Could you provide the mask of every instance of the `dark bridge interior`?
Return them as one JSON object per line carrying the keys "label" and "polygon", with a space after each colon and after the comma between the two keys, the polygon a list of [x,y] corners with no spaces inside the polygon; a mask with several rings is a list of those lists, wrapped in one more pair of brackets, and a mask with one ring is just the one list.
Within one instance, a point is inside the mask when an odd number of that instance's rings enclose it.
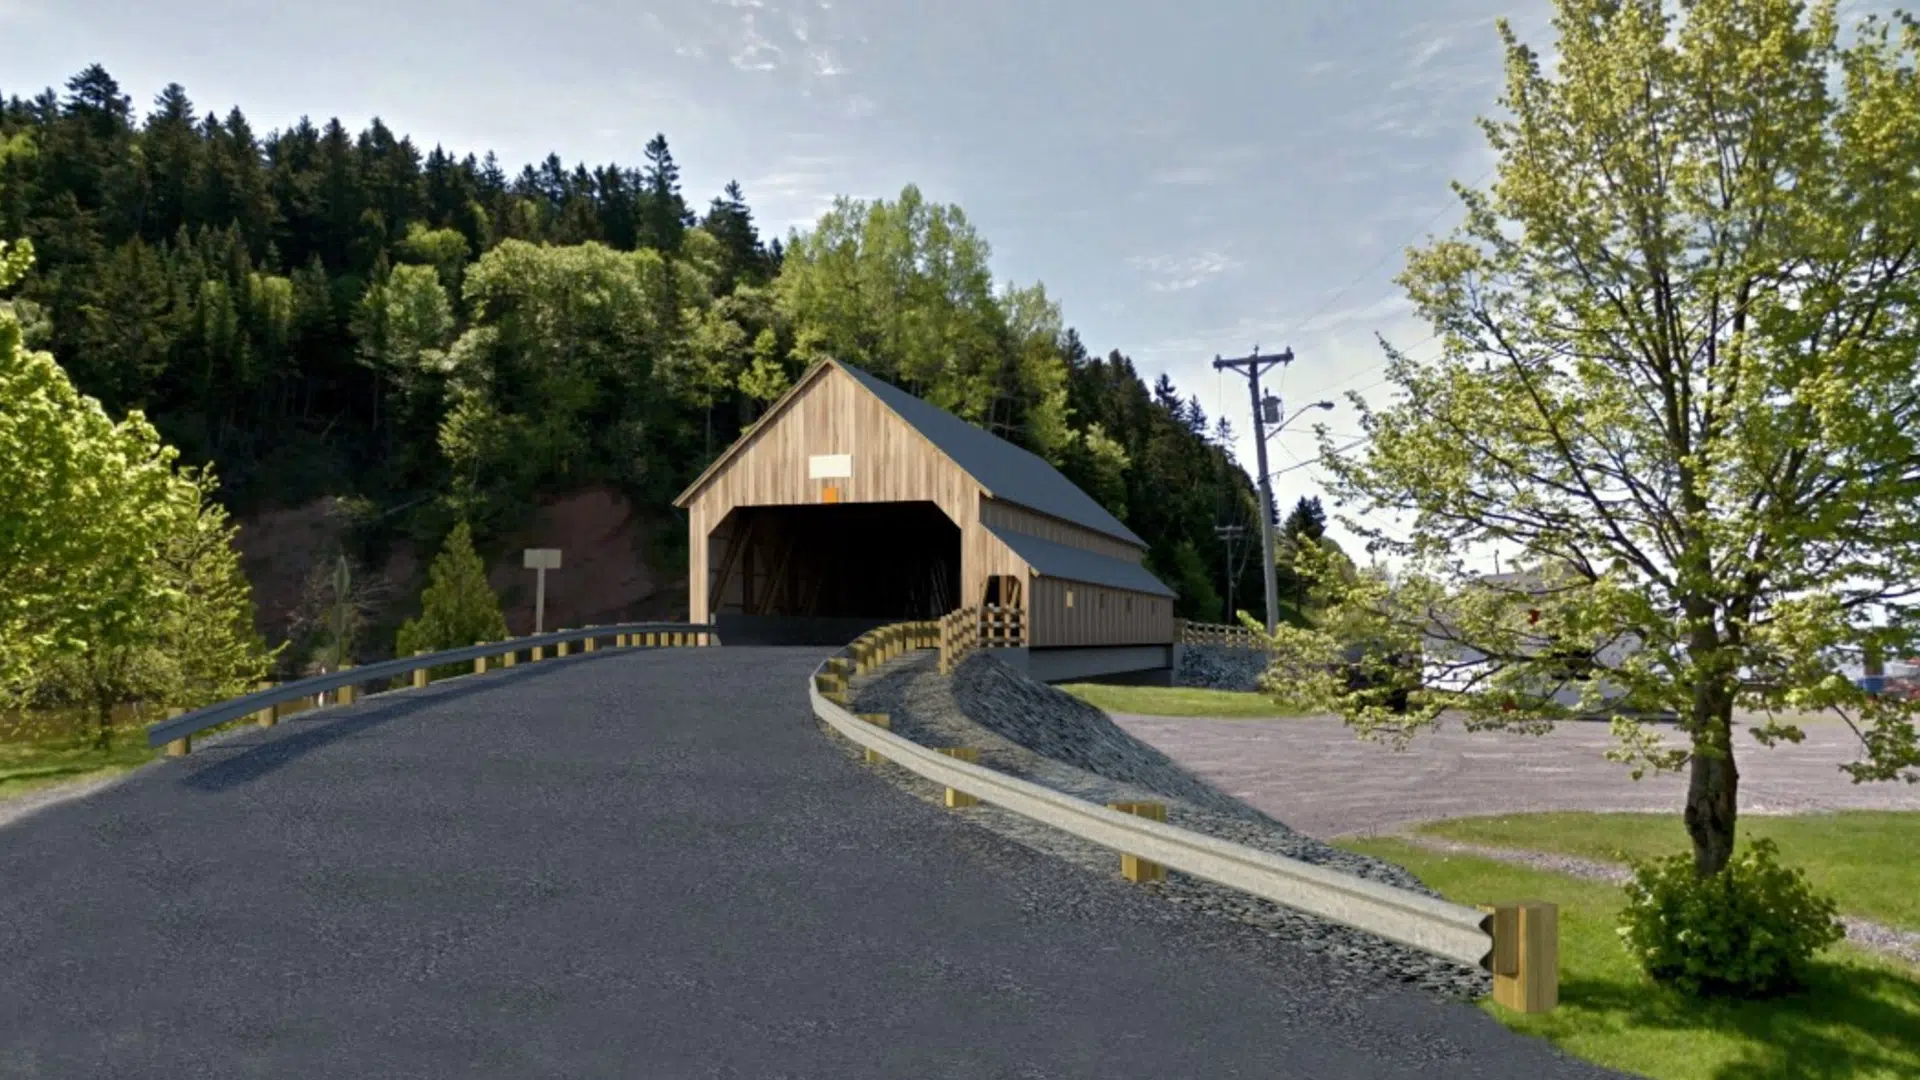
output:
{"label": "dark bridge interior", "polygon": [[868,628],[890,622],[938,618],[958,605],[961,568],[960,529],[931,501],[736,508],[709,540],[715,616],[721,640],[728,644],[843,644]]}

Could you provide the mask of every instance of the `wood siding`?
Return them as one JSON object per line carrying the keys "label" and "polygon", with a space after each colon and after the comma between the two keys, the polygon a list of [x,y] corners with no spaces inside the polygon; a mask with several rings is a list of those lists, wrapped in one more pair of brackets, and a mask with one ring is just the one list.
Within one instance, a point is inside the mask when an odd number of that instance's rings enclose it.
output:
{"label": "wood siding", "polygon": [[1126,542],[1001,500],[989,498],[983,501],[980,513],[983,524],[1011,530],[1085,550],[1091,551],[1137,565],[1142,562],[1144,550]]}
{"label": "wood siding", "polygon": [[[834,487],[838,502],[932,501],[961,529],[963,540],[963,598],[983,589],[985,557],[971,559],[968,538],[976,536],[981,487],[877,399],[837,368],[826,366],[789,401],[781,413],[749,434],[739,452],[696,493],[688,505],[690,534],[689,567],[691,621],[706,622],[713,575],[726,547],[713,534],[735,507],[821,504],[828,500],[827,488]],[[851,457],[850,478],[809,479],[809,460],[815,455],[844,455]]]}
{"label": "wood siding", "polygon": [[[1173,599],[1052,578],[1038,577],[1029,586],[1030,645],[1036,647],[1165,644],[1174,641]],[[1067,607],[1067,594],[1072,593],[1072,608]]]}
{"label": "wood siding", "polygon": [[[1163,644],[1173,641],[1172,600],[1128,591],[1041,577],[982,526],[982,522],[1140,565],[1145,552],[1124,541],[987,497],[982,487],[843,371],[829,365],[812,374],[688,497],[690,619],[703,623],[714,617],[709,600],[739,521],[735,508],[815,505],[825,503],[932,503],[960,529],[959,607],[981,604],[989,576],[1010,575],[1020,583],[1033,647]],[[743,545],[728,576],[722,607],[737,609],[745,598],[742,583],[770,581],[780,573],[745,553],[758,545]],[[844,477],[810,478],[810,460],[844,454],[848,460],[822,463],[825,472],[847,471]],[[1067,591],[1073,592],[1074,607],[1066,608]]]}

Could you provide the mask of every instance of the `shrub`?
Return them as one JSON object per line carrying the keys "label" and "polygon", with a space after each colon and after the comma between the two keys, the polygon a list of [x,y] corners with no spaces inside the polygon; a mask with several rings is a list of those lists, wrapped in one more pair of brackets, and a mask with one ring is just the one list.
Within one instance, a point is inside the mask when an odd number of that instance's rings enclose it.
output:
{"label": "shrub", "polygon": [[[429,583],[422,596],[422,611],[418,618],[403,623],[396,635],[396,656],[409,656],[418,650],[435,651],[470,646],[479,641],[497,642],[508,638],[507,629],[498,600],[488,584],[484,564],[473,548],[470,527],[462,521],[450,533],[443,548],[429,569]],[[433,677],[442,678],[463,673],[461,665],[440,665],[432,670]]]}
{"label": "shrub", "polygon": [[1632,860],[1635,878],[1627,884],[1628,906],[1622,911],[1618,931],[1624,944],[1651,978],[1691,996],[1766,997],[1799,987],[1809,957],[1845,936],[1832,899],[1815,894],[1799,869],[1778,865],[1776,844],[1765,838],[1756,840],[1719,872],[1704,878],[1696,875],[1691,854],[1646,861]]}

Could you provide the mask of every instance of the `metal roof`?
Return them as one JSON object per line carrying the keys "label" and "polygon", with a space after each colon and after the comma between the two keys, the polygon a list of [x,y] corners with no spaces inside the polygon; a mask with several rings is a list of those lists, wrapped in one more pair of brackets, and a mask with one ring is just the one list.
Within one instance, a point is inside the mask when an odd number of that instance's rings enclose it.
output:
{"label": "metal roof", "polygon": [[1035,572],[1045,576],[1172,598],[1178,595],[1143,566],[1108,556],[988,524],[986,529],[1008,547]]}
{"label": "metal roof", "polygon": [[1148,544],[1045,460],[899,388],[853,366],[835,360],[834,364],[846,372],[989,492],[993,497],[1076,524],[1145,549]]}

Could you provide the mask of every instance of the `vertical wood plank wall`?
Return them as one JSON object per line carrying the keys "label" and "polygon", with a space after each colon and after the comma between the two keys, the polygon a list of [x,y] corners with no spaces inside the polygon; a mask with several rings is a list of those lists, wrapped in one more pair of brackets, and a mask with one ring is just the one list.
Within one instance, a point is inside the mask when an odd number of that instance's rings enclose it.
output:
{"label": "vertical wood plank wall", "polygon": [[[1039,577],[1031,582],[1028,610],[1031,647],[1171,644],[1174,635],[1172,599],[1046,577]],[[1068,590],[1073,594],[1073,608],[1065,606]]]}
{"label": "vertical wood plank wall", "polygon": [[[976,536],[981,487],[848,376],[830,365],[818,369],[787,404],[782,414],[755,430],[735,457],[700,490],[689,504],[689,566],[690,620],[701,623],[709,618],[708,601],[713,575],[726,547],[712,532],[738,506],[812,505],[826,503],[826,488],[836,487],[839,502],[933,501],[960,528],[963,538],[963,596],[976,596],[986,573],[968,555],[968,538]],[[813,455],[850,455],[851,477],[835,479],[809,479],[809,460]]]}

